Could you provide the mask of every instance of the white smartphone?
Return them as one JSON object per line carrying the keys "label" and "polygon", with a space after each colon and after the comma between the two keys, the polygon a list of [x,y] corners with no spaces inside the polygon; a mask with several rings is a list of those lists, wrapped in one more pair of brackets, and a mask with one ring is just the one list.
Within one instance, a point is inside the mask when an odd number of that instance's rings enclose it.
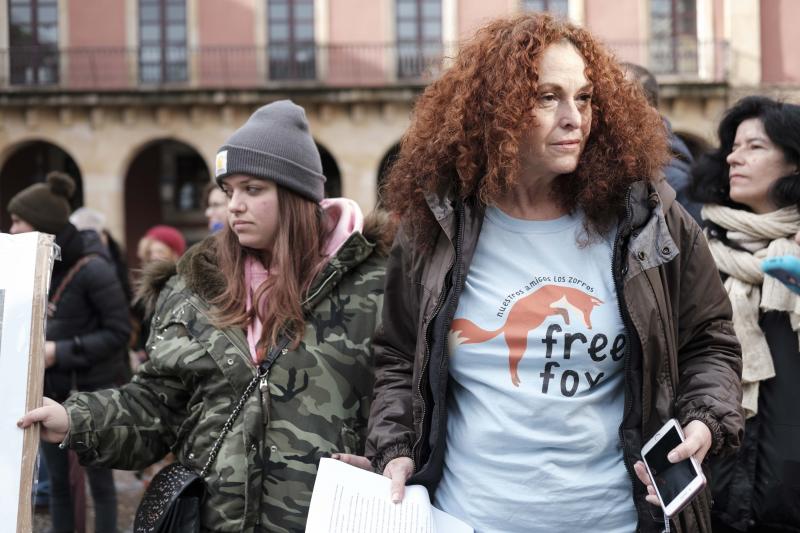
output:
{"label": "white smartphone", "polygon": [[682,430],[677,420],[671,418],[662,427],[642,448],[642,456],[650,477],[656,490],[657,495],[666,516],[673,517],[691,501],[705,486],[706,480],[698,463],[694,457],[672,464],[667,457],[668,453],[685,440]]}

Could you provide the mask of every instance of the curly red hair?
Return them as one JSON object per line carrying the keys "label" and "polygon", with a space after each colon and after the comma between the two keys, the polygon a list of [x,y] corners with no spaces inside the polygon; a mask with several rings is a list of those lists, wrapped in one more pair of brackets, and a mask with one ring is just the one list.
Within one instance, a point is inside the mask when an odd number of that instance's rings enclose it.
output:
{"label": "curly red hair", "polygon": [[434,219],[423,197],[427,193],[435,193],[452,188],[461,199],[475,198],[484,205],[493,205],[515,184],[520,172],[520,141],[534,124],[538,82],[537,60],[549,45],[566,40],[574,45],[586,62],[586,75],[593,85],[591,133],[575,171],[556,180],[552,193],[555,200],[570,212],[578,208],[585,212],[587,229],[603,234],[616,220],[629,185],[640,179],[651,179],[669,159],[666,131],[658,113],[648,105],[641,87],[627,80],[617,61],[588,31],[543,13],[531,13],[496,20],[483,27],[460,50],[451,67],[425,90],[416,104],[411,124],[403,138],[398,158],[390,170],[383,193],[384,206],[403,219],[411,231],[423,243],[428,232],[424,230]]}

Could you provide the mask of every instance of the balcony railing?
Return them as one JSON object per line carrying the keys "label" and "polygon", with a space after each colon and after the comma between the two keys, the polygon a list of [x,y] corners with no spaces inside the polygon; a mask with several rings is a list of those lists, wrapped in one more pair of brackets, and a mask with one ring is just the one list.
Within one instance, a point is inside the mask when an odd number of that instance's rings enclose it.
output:
{"label": "balcony railing", "polygon": [[684,81],[719,82],[727,80],[731,62],[729,45],[726,40],[699,41],[686,36],[674,36],[676,37],[656,38],[646,41],[608,41],[607,45],[615,52],[619,60],[639,64],[646,67],[661,81],[671,80]]}
{"label": "balcony railing", "polygon": [[171,47],[154,54],[152,49],[106,48],[83,48],[59,49],[40,47],[19,47],[0,50],[0,87],[72,90],[116,90],[170,87],[234,88],[281,87],[298,84],[312,86],[354,87],[425,84],[439,75],[443,60],[443,47],[413,48],[382,44],[341,45],[281,47],[203,47],[195,48]]}
{"label": "balcony railing", "polygon": [[[370,87],[424,85],[437,77],[446,64],[446,52],[452,55],[457,47],[423,45],[417,47],[401,44],[348,44],[284,47],[201,47],[197,48],[173,47],[164,49],[96,48],[59,49],[43,47],[19,47],[0,50],[0,87],[9,90],[27,89],[92,91],[158,88],[282,88],[298,86],[307,87]],[[608,42],[620,59],[649,66],[656,76],[671,75],[705,81],[723,81],[727,75],[728,49],[726,42],[708,43]]]}

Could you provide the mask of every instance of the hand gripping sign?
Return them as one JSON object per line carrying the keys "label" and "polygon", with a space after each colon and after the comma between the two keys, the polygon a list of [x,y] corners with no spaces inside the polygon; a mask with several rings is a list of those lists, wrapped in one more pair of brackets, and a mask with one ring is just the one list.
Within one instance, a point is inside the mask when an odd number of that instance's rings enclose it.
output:
{"label": "hand gripping sign", "polygon": [[7,531],[26,532],[32,531],[32,507],[31,494],[34,470],[39,443],[39,426],[34,425],[25,430],[16,429],[16,422],[22,414],[41,405],[44,373],[44,352],[47,299],[53,262],[57,248],[51,235],[33,232],[19,235],[0,234],[0,389],[3,399],[0,403],[0,466],[0,515]]}

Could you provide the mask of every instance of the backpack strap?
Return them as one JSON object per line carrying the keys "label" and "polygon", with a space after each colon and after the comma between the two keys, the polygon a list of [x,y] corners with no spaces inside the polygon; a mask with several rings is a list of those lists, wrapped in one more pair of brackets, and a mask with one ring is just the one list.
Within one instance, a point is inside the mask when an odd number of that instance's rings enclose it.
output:
{"label": "backpack strap", "polygon": [[66,288],[72,280],[84,266],[90,262],[94,257],[98,257],[98,254],[89,254],[84,256],[75,263],[61,281],[55,292],[48,302],[48,310],[47,312],[48,318],[52,318],[55,314],[59,302]]}

